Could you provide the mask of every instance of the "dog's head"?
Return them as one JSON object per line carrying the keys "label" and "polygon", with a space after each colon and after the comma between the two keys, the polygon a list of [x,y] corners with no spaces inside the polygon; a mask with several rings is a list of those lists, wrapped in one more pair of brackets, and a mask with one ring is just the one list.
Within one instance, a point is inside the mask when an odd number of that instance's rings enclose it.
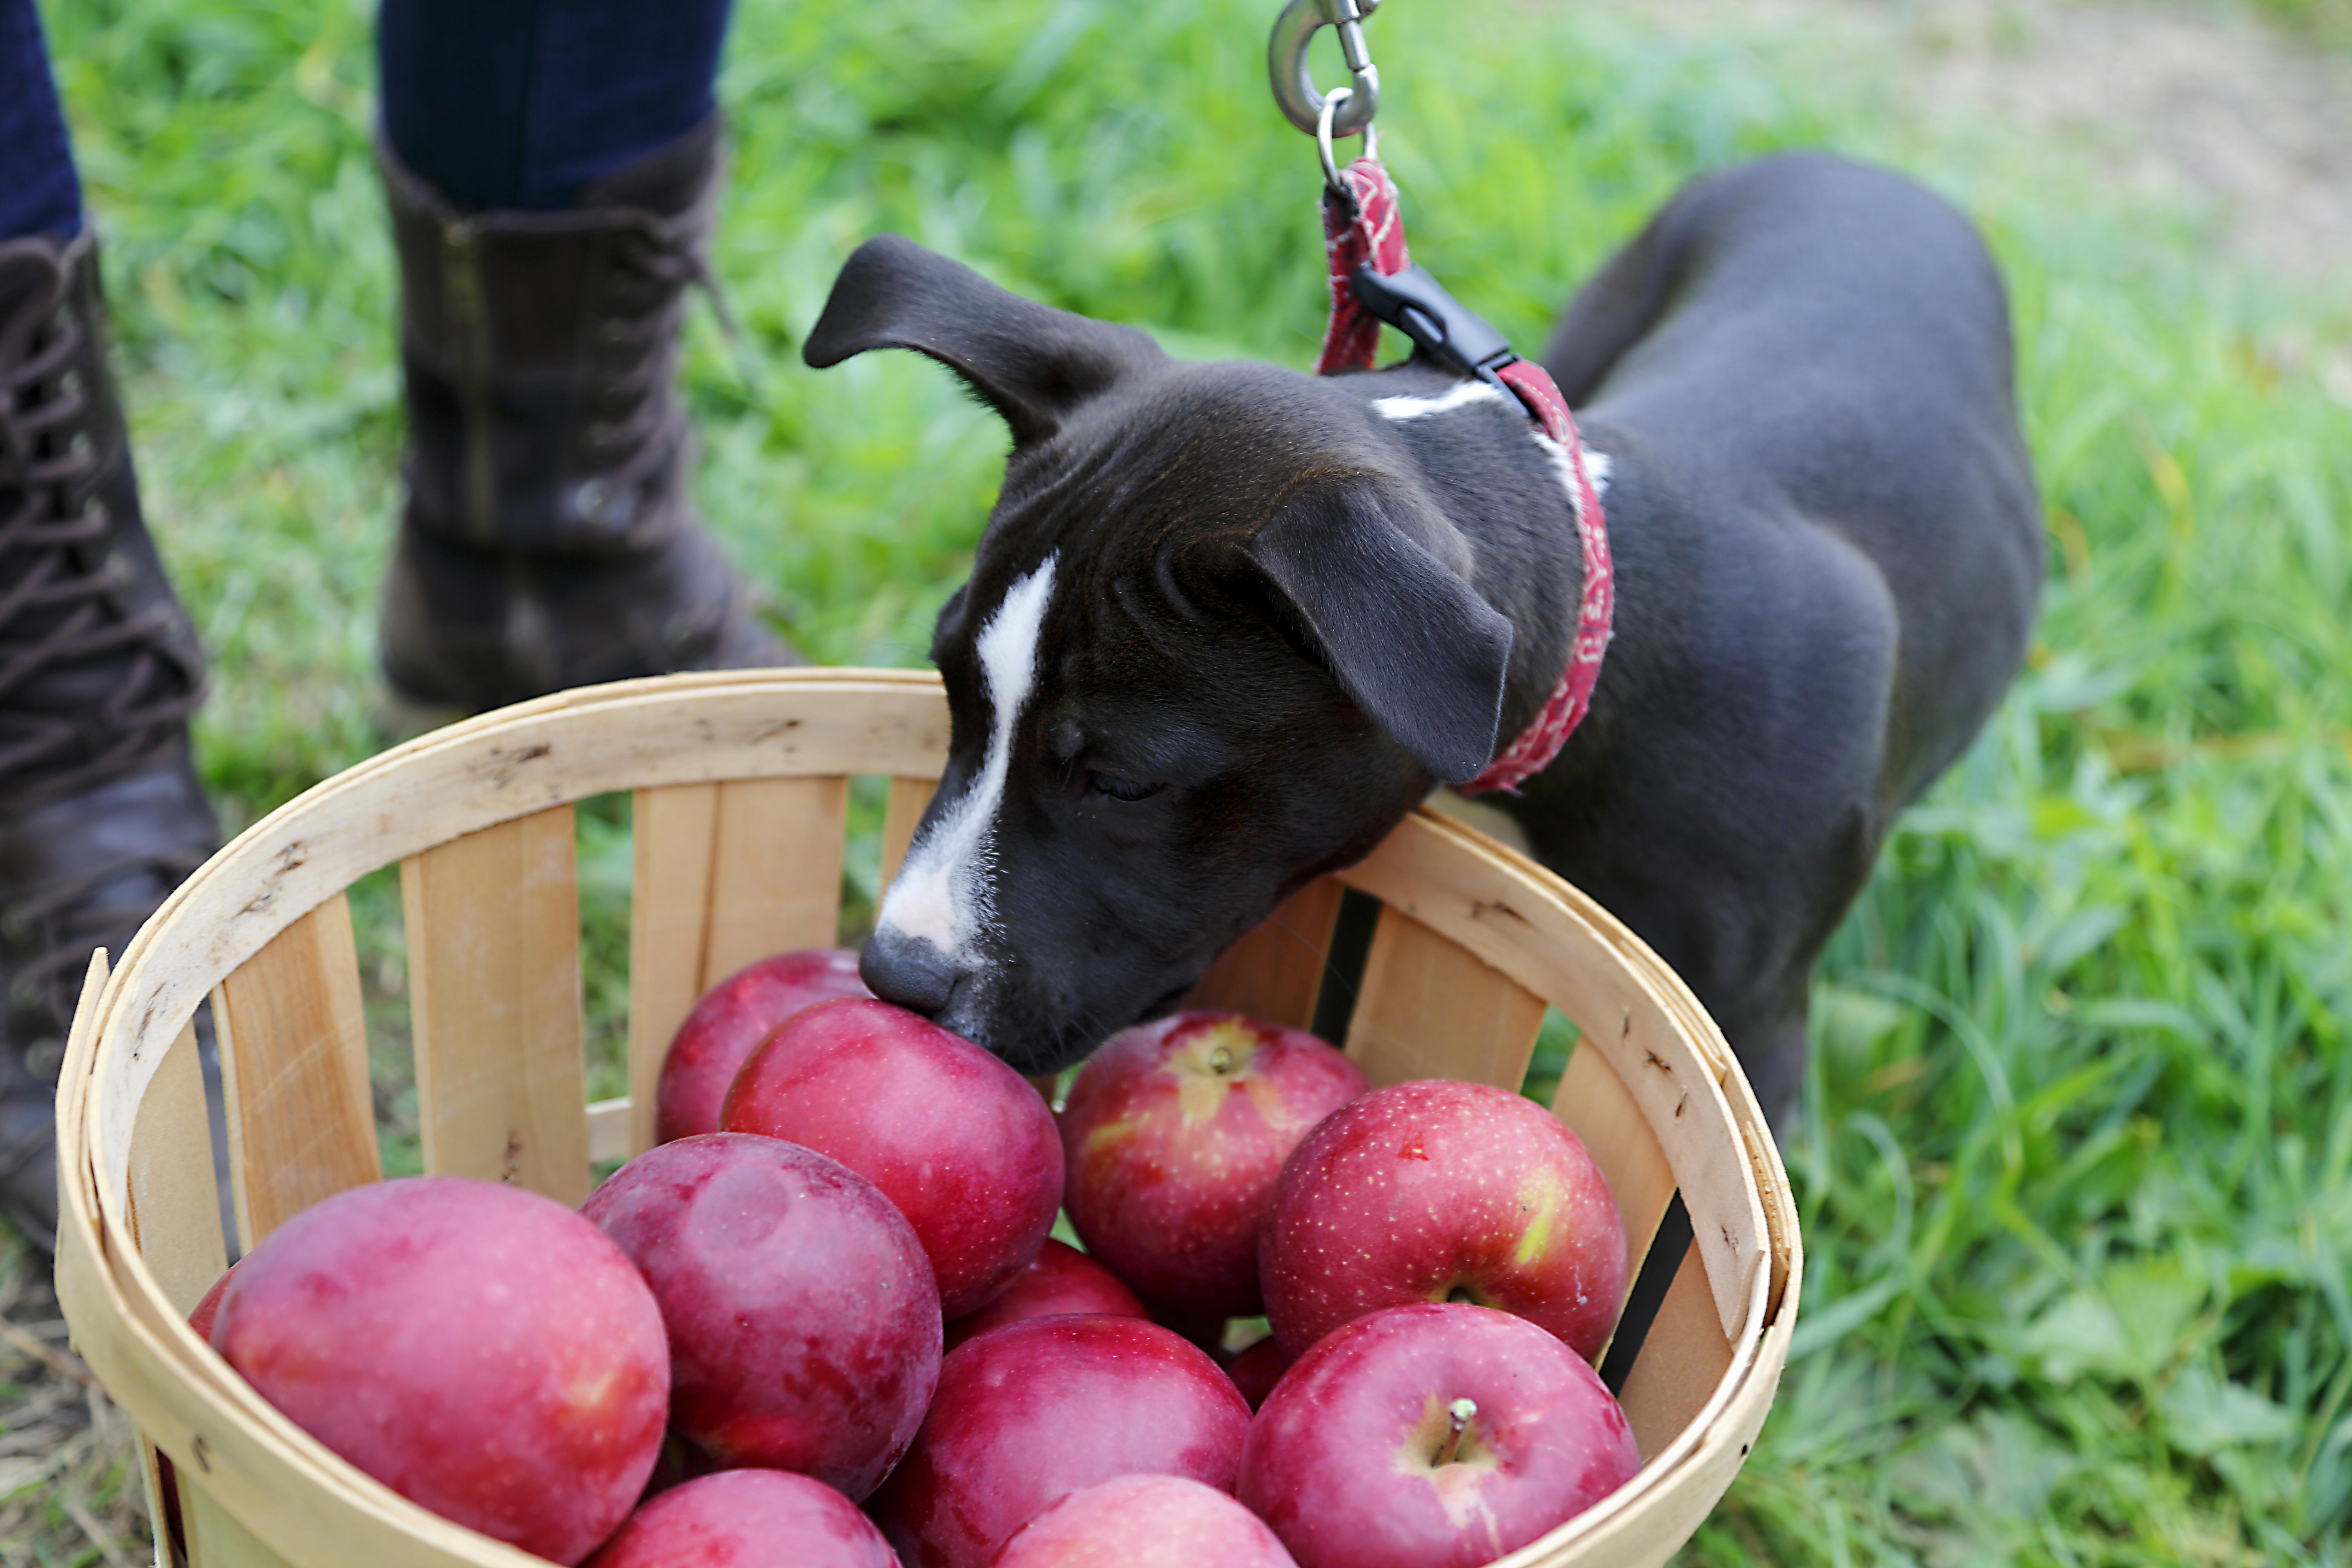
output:
{"label": "dog's head", "polygon": [[1465,581],[1470,550],[1370,408],[1370,390],[1255,363],[1178,363],[1142,333],[1030,303],[903,239],[887,236],[866,244],[845,265],[803,356],[820,369],[877,346],[914,349],[948,365],[1011,426],[1013,449],[970,579],[941,611],[932,648],[951,703],[951,752],[940,786],[881,909],[862,971],[877,994],[931,1016],[1033,1074],[1074,1063],[1111,1032],[1177,1005],[1214,957],[1311,877],[1360,858],[1436,781],[1471,778],[1492,756],[1513,629]]}

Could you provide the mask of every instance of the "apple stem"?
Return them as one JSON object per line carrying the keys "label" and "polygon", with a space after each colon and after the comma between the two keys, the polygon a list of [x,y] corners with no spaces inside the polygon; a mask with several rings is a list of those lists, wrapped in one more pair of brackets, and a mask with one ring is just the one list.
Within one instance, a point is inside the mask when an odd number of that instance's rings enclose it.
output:
{"label": "apple stem", "polygon": [[1477,1407],[1472,1400],[1464,1396],[1454,1401],[1449,1407],[1450,1429],[1433,1462],[1435,1468],[1453,1463],[1469,1422],[1476,1415]]}
{"label": "apple stem", "polygon": [[1211,1061],[1212,1070],[1221,1077],[1232,1072],[1233,1059],[1230,1048],[1223,1044],[1213,1047]]}

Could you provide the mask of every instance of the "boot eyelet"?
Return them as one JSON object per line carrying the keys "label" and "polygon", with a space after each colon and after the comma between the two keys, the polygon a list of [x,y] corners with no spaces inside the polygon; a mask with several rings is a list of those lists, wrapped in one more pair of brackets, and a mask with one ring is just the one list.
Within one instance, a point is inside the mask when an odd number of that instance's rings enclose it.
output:
{"label": "boot eyelet", "polygon": [[80,510],[80,515],[86,521],[100,524],[110,521],[110,514],[105,503],[100,497],[94,495],[86,499]]}
{"label": "boot eyelet", "polygon": [[60,376],[58,384],[61,395],[69,397],[78,395],[81,390],[81,380],[79,370],[68,368]]}
{"label": "boot eyelet", "polygon": [[68,444],[68,450],[69,455],[76,458],[83,458],[89,456],[92,449],[92,444],[87,433],[77,431],[72,436]]}

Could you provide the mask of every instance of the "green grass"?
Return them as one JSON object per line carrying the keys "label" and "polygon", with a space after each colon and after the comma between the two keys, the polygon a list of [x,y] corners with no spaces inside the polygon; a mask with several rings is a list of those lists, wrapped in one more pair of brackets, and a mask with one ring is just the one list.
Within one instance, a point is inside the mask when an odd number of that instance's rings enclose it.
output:
{"label": "green grass", "polygon": [[[1401,0],[1371,29],[1416,257],[1528,345],[1569,289],[1689,172],[1785,145],[1826,144],[1913,169],[1964,202],[1992,235],[2015,294],[2023,407],[2053,523],[2052,571],[2034,661],[1980,745],[1904,825],[1822,973],[1804,1121],[1786,1150],[1811,1247],[1803,1316],[1776,1415],[1690,1563],[2021,1564],[2346,1563],[2352,1551],[2352,412],[2326,391],[2324,367],[2352,354],[2352,301],[2231,269],[2187,214],[2130,209],[2057,145],[1991,125],[1926,124],[1836,38],[1788,28],[1670,40],[1643,31],[1638,5],[1453,6]],[[1261,79],[1265,5],[1013,0],[961,8],[880,0],[864,6],[746,5],[722,81],[740,145],[718,263],[748,339],[740,354],[698,320],[689,365],[707,510],[802,645],[824,661],[919,664],[934,607],[961,576],[995,483],[1002,433],[930,365],[892,354],[813,374],[795,354],[841,257],[869,232],[895,227],[1054,303],[1303,366],[1320,326],[1312,150],[1272,113]],[[367,146],[372,69],[362,8],[84,0],[47,9],[108,255],[143,480],[171,563],[218,665],[200,733],[205,773],[234,825],[373,750],[373,600],[396,500],[397,393],[387,311],[392,270]],[[396,889],[370,886],[358,901],[363,944],[388,1016],[400,984]],[[586,814],[592,935],[627,867],[610,811]]]}

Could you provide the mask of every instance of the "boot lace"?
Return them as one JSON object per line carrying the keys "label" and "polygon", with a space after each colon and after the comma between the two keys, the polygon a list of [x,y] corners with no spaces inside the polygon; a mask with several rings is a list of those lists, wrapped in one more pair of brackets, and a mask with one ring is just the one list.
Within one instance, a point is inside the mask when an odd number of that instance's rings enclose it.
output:
{"label": "boot lace", "polygon": [[[148,764],[176,742],[176,728],[202,701],[201,683],[161,646],[177,621],[168,603],[124,615],[111,598],[132,581],[132,568],[101,547],[113,523],[92,485],[100,462],[89,425],[93,403],[75,363],[86,330],[64,303],[68,283],[66,268],[52,266],[45,287],[34,288],[0,326],[0,795],[21,802],[53,797]],[[137,655],[95,710],[73,715],[40,711],[24,700],[37,679],[50,670],[128,651]]]}
{"label": "boot lace", "polygon": [[613,254],[642,298],[631,302],[637,308],[614,311],[601,327],[601,345],[610,356],[599,388],[615,416],[596,421],[587,432],[592,448],[609,465],[582,486],[576,500],[583,515],[608,523],[636,506],[638,491],[688,437],[688,422],[682,400],[672,395],[678,341],[679,297],[691,286],[707,295],[730,343],[740,344],[741,333],[700,247],[651,228],[630,228],[616,236]]}

